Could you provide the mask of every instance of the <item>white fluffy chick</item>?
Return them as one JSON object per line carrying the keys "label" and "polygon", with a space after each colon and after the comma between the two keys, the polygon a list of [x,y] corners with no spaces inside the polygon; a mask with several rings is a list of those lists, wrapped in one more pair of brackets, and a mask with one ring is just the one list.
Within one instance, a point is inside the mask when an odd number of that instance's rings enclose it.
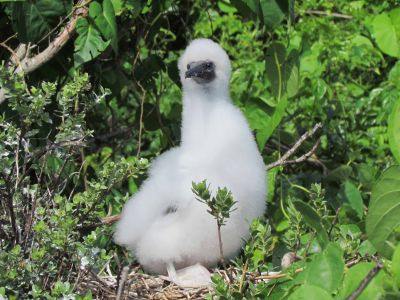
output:
{"label": "white fluffy chick", "polygon": [[216,191],[218,187],[226,187],[231,190],[235,201],[235,210],[222,228],[223,253],[227,259],[235,256],[240,250],[244,240],[249,237],[249,223],[255,218],[263,215],[265,211],[266,181],[265,167],[251,131],[241,111],[232,104],[229,93],[229,83],[231,72],[230,61],[225,51],[216,43],[208,39],[196,39],[189,44],[178,62],[183,91],[182,140],[180,146],[167,151],[154,160],[149,172],[149,176],[140,189],[127,203],[123,209],[121,219],[117,225],[115,237],[116,242],[133,250],[136,257],[145,270],[152,273],[163,274],[168,270],[169,275],[176,277],[175,268],[202,265],[208,267],[216,264],[220,259],[219,245],[216,220],[208,213],[206,205],[196,200],[191,190],[192,181],[198,182],[207,179],[212,191]]}

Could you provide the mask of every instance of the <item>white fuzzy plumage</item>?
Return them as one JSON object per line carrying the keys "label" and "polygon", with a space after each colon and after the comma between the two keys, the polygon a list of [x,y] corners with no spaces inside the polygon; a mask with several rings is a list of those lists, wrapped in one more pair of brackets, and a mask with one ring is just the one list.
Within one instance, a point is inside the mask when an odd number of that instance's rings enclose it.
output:
{"label": "white fuzzy plumage", "polygon": [[[134,251],[136,257],[146,271],[161,274],[166,272],[166,264],[172,263],[179,268],[199,263],[207,267],[216,264],[220,259],[216,220],[208,214],[206,206],[196,200],[191,190],[192,181],[198,182],[207,179],[213,191],[224,186],[231,190],[236,201],[236,209],[222,229],[223,252],[226,258],[231,258],[239,252],[243,242],[249,235],[249,224],[252,219],[263,215],[265,210],[266,178],[265,167],[249,127],[241,111],[232,104],[229,95],[229,84],[231,69],[229,58],[225,51],[216,43],[207,39],[198,39],[191,42],[178,62],[183,89],[182,144],[166,152],[154,160],[150,169],[148,178],[137,193],[128,201],[123,210],[121,219],[117,224],[115,236],[117,243],[125,245]],[[186,64],[200,60],[211,60],[215,65],[215,80],[206,84],[199,84],[190,78],[185,78]],[[172,208],[177,211],[167,213]]]}

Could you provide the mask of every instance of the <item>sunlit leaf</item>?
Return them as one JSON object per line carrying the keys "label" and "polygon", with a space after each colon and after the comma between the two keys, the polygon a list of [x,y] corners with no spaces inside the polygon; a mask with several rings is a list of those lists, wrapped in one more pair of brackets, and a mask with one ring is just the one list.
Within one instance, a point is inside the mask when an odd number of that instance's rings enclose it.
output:
{"label": "sunlit leaf", "polygon": [[387,243],[388,237],[392,234],[394,229],[400,225],[400,166],[392,166],[383,173],[373,189],[366,219],[366,230],[368,238],[377,250],[383,255],[388,258],[391,257],[394,249]]}
{"label": "sunlit leaf", "polygon": [[400,244],[398,244],[393,254],[392,259],[392,272],[394,276],[394,279],[396,283],[398,288],[400,288]]}
{"label": "sunlit leaf", "polygon": [[332,294],[338,287],[340,285],[344,270],[343,251],[338,245],[331,243],[323,250],[323,252],[317,255],[313,260],[307,267],[305,271],[304,280],[305,283],[319,287]]}
{"label": "sunlit leaf", "polygon": [[307,284],[303,284],[292,293],[287,299],[290,300],[331,300],[333,299],[329,293],[328,293],[323,289],[319,287],[313,285]]}
{"label": "sunlit leaf", "polygon": [[372,22],[372,33],[380,49],[385,53],[391,56],[400,57],[400,28],[398,24],[400,23],[400,7],[387,13],[386,12],[376,16],[375,17]]}

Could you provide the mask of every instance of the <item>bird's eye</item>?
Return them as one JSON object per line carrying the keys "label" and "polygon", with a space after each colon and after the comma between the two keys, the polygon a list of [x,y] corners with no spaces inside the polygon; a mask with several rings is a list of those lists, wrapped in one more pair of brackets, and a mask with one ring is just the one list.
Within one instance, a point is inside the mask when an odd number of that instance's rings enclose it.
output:
{"label": "bird's eye", "polygon": [[212,63],[210,62],[209,61],[206,65],[207,68],[211,68],[212,67]]}
{"label": "bird's eye", "polygon": [[187,69],[190,69],[190,64],[187,64]]}

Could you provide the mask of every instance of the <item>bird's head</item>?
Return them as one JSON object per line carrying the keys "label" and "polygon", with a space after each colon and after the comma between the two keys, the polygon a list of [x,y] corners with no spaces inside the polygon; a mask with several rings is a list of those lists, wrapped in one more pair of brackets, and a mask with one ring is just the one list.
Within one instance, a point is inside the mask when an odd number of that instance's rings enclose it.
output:
{"label": "bird's head", "polygon": [[231,72],[230,60],[226,53],[218,44],[211,40],[207,39],[197,39],[192,41],[186,49],[178,62],[178,66],[180,73],[180,78],[184,89],[212,88],[212,87],[228,89]]}

